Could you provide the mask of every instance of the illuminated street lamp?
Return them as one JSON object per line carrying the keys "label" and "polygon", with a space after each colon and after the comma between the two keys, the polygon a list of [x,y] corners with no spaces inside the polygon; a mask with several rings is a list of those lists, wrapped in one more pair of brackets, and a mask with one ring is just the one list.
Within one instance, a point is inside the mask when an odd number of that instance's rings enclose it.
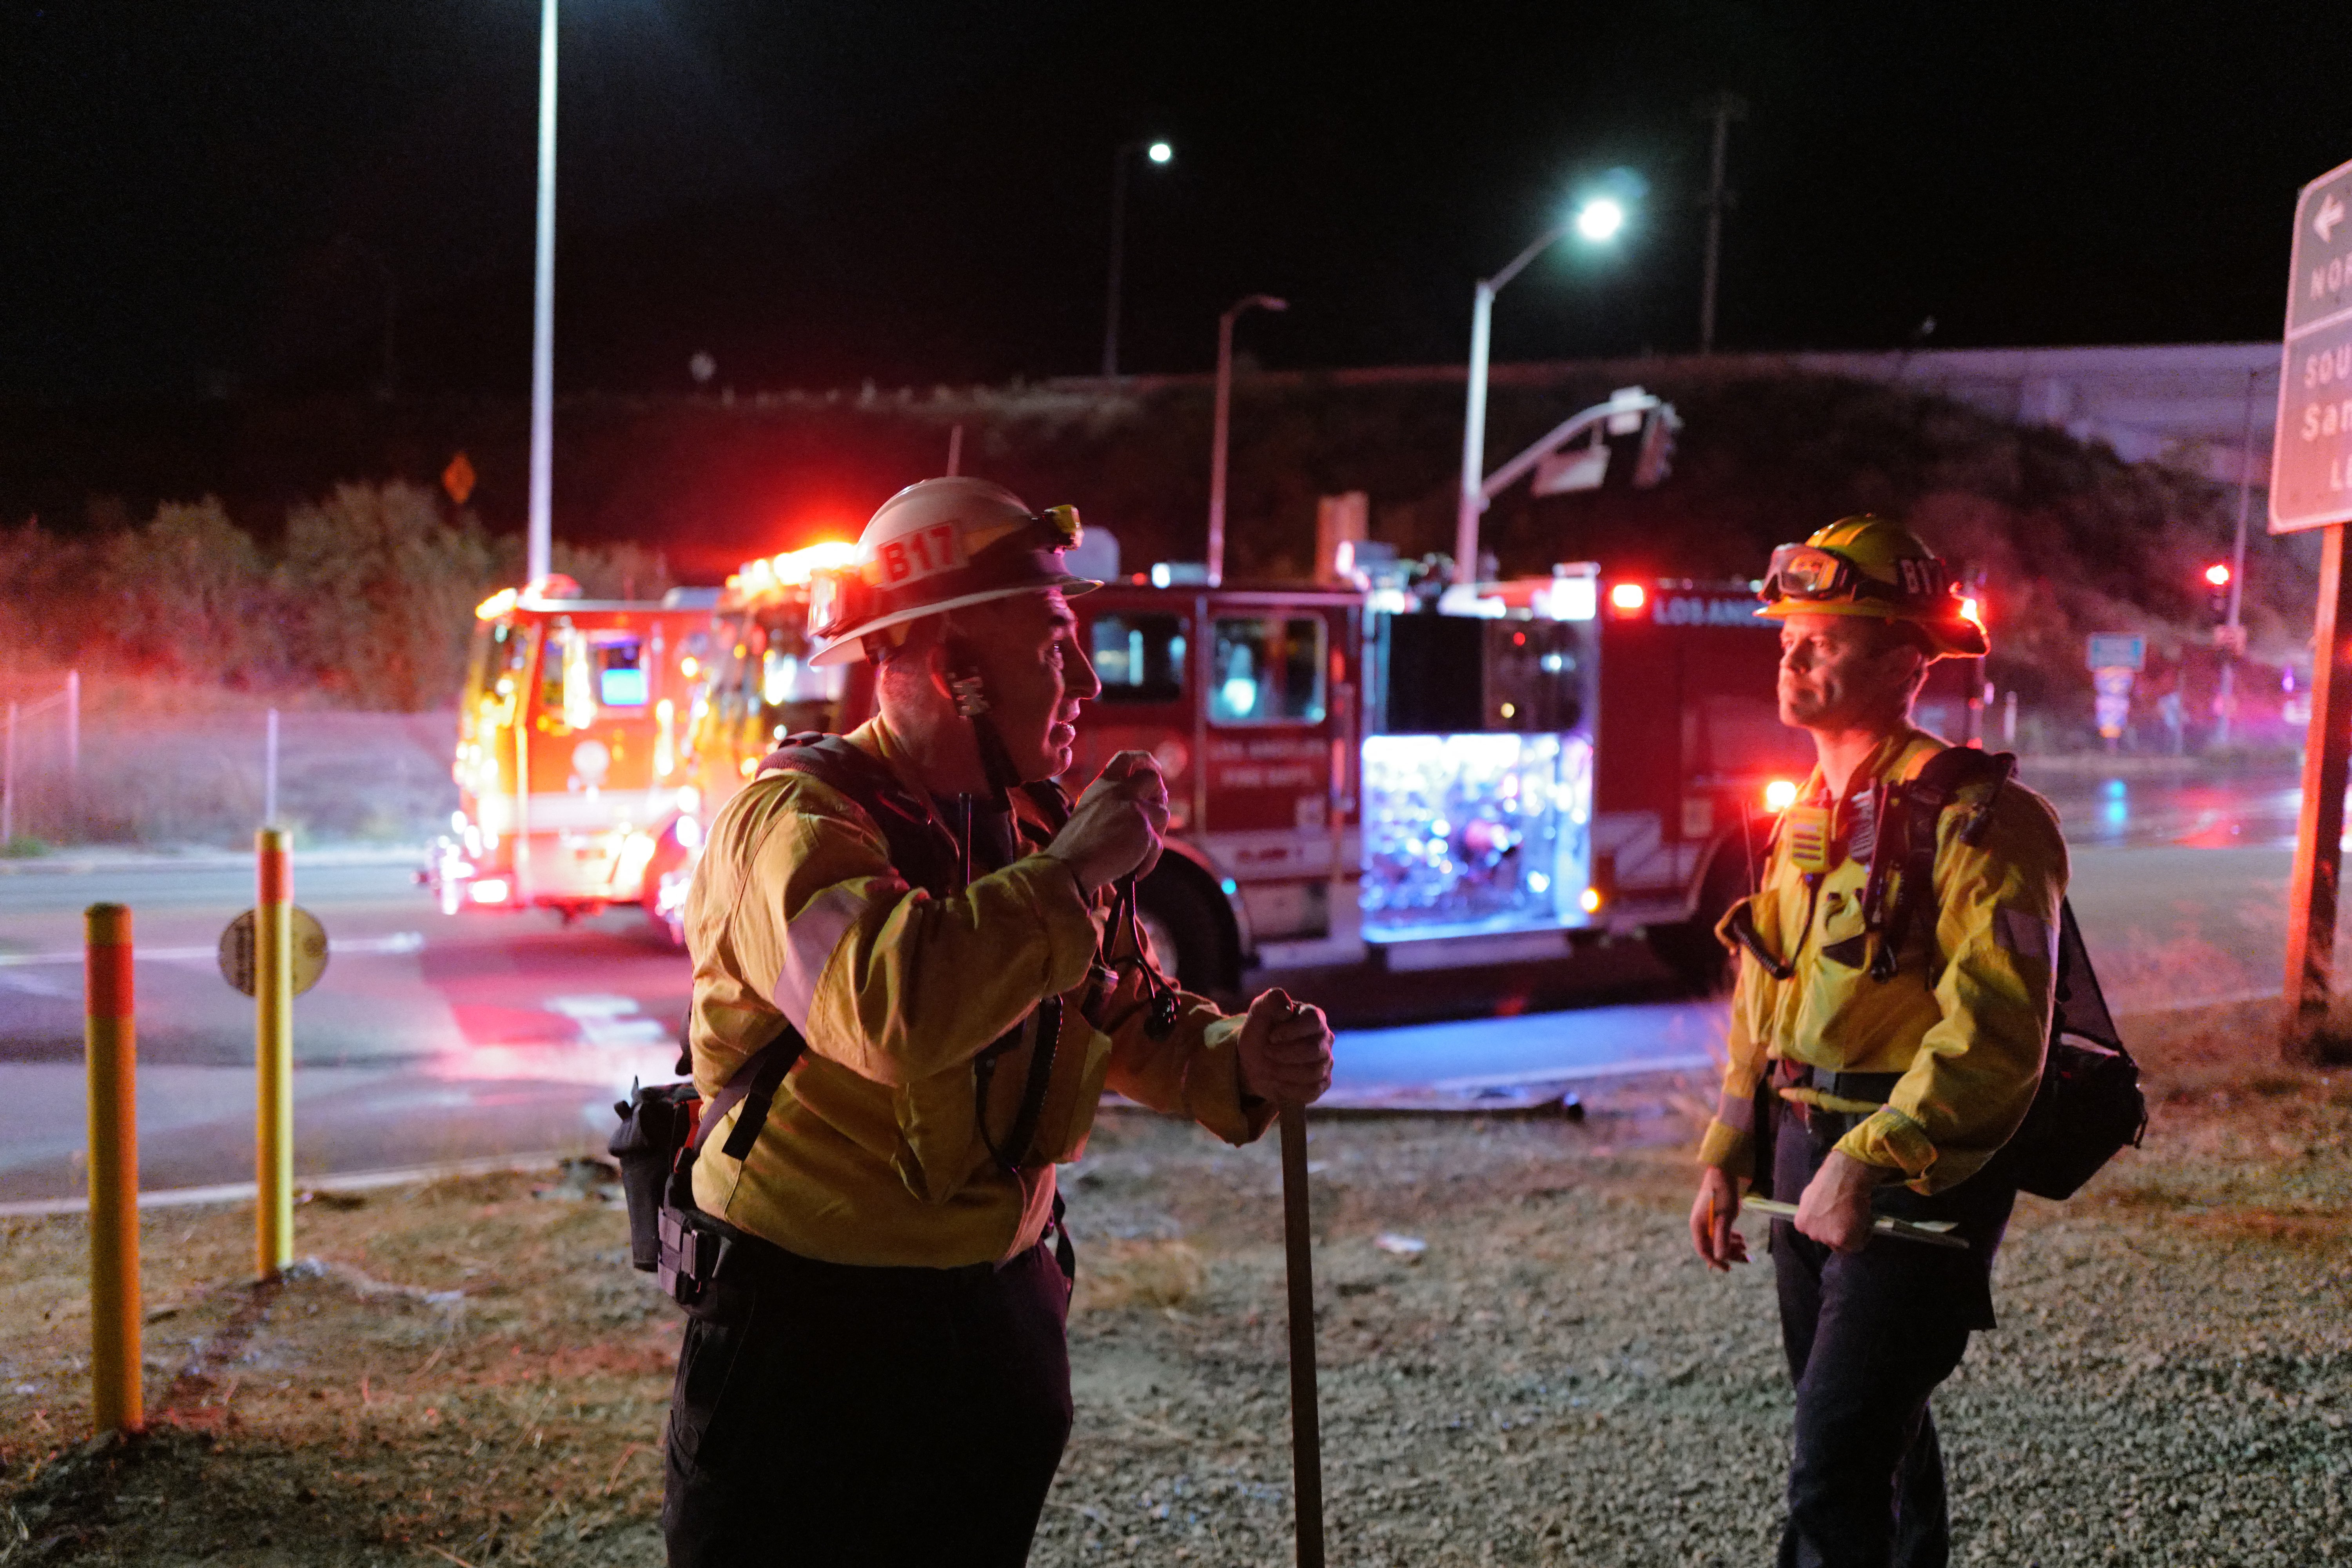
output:
{"label": "illuminated street lamp", "polygon": [[1579,210],[1574,220],[1576,230],[1582,238],[1594,243],[1603,243],[1614,238],[1623,226],[1627,216],[1622,204],[1612,198],[1603,196],[1589,201]]}
{"label": "illuminated street lamp", "polygon": [[1215,387],[1206,566],[1209,586],[1221,585],[1223,576],[1226,490],[1227,482],[1234,326],[1239,316],[1255,308],[1276,311],[1287,310],[1286,300],[1268,295],[1257,294],[1242,299],[1220,316],[1218,359]]}
{"label": "illuminated street lamp", "polygon": [[1135,155],[1140,152],[1154,165],[1167,165],[1173,158],[1172,145],[1163,139],[1144,139],[1120,144],[1114,152],[1111,226],[1105,334],[1101,374],[1106,380],[1118,377],[1118,343],[1122,290],[1125,218],[1128,174]]}
{"label": "illuminated street lamp", "polygon": [[557,0],[542,0],[534,281],[534,316],[529,475],[529,500],[525,582],[536,582],[551,573],[552,305],[554,262],[554,206]]}
{"label": "illuminated street lamp", "polygon": [[1570,216],[1545,232],[1493,277],[1477,281],[1475,290],[1467,400],[1454,555],[1454,582],[1476,580],[1480,518],[1486,503],[1483,491],[1485,431],[1492,310],[1496,294],[1540,254],[1572,231],[1591,245],[1612,244],[1622,234],[1629,216],[1625,204],[1613,195],[1601,195],[1587,199]]}

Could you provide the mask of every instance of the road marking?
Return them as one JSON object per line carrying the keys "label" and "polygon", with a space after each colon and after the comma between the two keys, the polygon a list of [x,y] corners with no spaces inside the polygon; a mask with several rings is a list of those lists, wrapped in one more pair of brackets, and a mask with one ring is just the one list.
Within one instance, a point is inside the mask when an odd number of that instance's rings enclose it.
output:
{"label": "road marking", "polygon": [[[381,937],[330,940],[330,952],[333,955],[408,955],[423,951],[426,943],[422,932],[402,931]],[[134,948],[135,959],[148,962],[215,962],[218,956],[217,944],[209,946]],[[80,964],[87,955],[80,950],[41,953],[0,953],[0,967]]]}
{"label": "road marking", "polygon": [[541,1004],[546,1011],[572,1019],[584,1044],[600,1047],[634,1047],[676,1043],[671,1030],[656,1020],[640,1016],[637,999],[620,994],[589,994],[549,997]]}

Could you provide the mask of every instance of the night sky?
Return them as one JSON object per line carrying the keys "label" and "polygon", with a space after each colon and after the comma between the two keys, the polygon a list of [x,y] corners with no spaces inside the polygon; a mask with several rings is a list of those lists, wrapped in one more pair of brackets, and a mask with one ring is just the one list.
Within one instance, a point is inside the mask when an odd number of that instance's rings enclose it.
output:
{"label": "night sky", "polygon": [[[1636,170],[1649,190],[1624,243],[1605,258],[1563,244],[1504,293],[1496,328],[1500,359],[1685,351],[1696,343],[1707,131],[1696,101],[1727,88],[1751,104],[1734,132],[1719,344],[1727,349],[1903,345],[1932,317],[1936,347],[2274,338],[2295,188],[2352,154],[2352,7],[1969,4],[1277,6],[567,0],[562,25],[558,381],[568,389],[684,391],[698,350],[736,387],[925,384],[1090,373],[1099,360],[1113,148],[1141,135],[1169,138],[1174,163],[1133,170],[1124,369],[1205,369],[1220,309],[1249,291],[1287,295],[1295,309],[1245,324],[1246,346],[1268,366],[1356,365],[1459,360],[1474,278],[1500,266],[1604,170]],[[538,10],[536,2],[6,5],[0,44],[0,396],[53,403],[360,390],[381,376],[386,285],[396,294],[394,369],[401,393],[519,395],[527,389]]]}

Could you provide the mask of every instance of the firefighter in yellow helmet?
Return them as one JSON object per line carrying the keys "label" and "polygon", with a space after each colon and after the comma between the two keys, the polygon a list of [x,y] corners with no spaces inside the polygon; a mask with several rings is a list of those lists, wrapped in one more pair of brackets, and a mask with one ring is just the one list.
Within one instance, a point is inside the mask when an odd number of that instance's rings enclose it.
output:
{"label": "firefighter in yellow helmet", "polygon": [[[1688,1222],[1696,1251],[1717,1270],[1748,1258],[1733,1222],[1748,1187],[1798,1206],[1769,1227],[1784,1346],[1797,1393],[1782,1564],[1941,1565],[1949,1547],[1943,1472],[1928,1398],[1959,1363],[1971,1331],[1994,1327],[1989,1273],[2017,1190],[1992,1158],[2018,1127],[2037,1089],[2049,1023],[2067,861],[2054,813],[2043,799],[2007,778],[2009,761],[1956,750],[1914,725],[1911,708],[1932,660],[1988,651],[1940,560],[1906,528],[1867,515],[1843,520],[1773,553],[1759,616],[1782,623],[1778,698],[1781,722],[1811,732],[1819,765],[1772,837],[1759,892],[1734,907],[1719,931],[1739,957],[1722,1094],[1701,1148],[1702,1183]],[[1873,1233],[1873,1215],[1950,1223],[1965,1250]]]}
{"label": "firefighter in yellow helmet", "polygon": [[1279,1103],[1313,1101],[1330,1080],[1330,1034],[1320,1013],[1270,991],[1237,1016],[1165,984],[1124,900],[1157,858],[1169,809],[1164,781],[1148,753],[1121,752],[1072,805],[1051,781],[1067,768],[1082,706],[1100,690],[1066,598],[1095,587],[1062,565],[1080,530],[1071,508],[1035,512],[998,485],[957,477],[922,481],[889,499],[863,531],[855,568],[825,582],[811,610],[822,662],[876,661],[878,716],[845,737],[793,737],[716,818],[686,905],[694,980],[688,1041],[708,1129],[689,1168],[697,1224],[719,1229],[724,1247],[686,1251],[675,1291],[690,1310],[667,1428],[664,1526],[671,1563],[1020,1564],[1024,1560],[1072,1420],[1065,1324],[1073,1266],[1054,1169],[1078,1157],[1106,1088],[1243,1143],[1263,1133]]}

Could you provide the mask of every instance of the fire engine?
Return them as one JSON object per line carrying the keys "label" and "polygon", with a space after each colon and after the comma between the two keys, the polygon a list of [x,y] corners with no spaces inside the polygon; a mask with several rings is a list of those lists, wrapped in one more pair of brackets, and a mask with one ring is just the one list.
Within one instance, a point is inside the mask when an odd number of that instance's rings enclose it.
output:
{"label": "fire engine", "polygon": [[1558,567],[1550,577],[1456,587],[1424,602],[1402,591],[1113,585],[1074,601],[1105,689],[1082,732],[1076,776],[1086,777],[1119,748],[1150,750],[1170,779],[1174,805],[1168,855],[1139,891],[1144,915],[1186,984],[1227,991],[1285,970],[1370,963],[1391,970],[1443,970],[1557,959],[1601,936],[1647,935],[1666,961],[1701,979],[1720,963],[1710,928],[1745,885],[1769,828],[1768,793],[1776,781],[1790,794],[1811,763],[1807,741],[1778,724],[1773,698],[1776,628],[1756,620],[1753,584],[1608,578],[1591,563]]}
{"label": "fire engine", "polygon": [[[1072,602],[1103,689],[1081,727],[1072,779],[1087,779],[1120,749],[1150,751],[1170,780],[1172,812],[1165,855],[1139,889],[1140,916],[1186,985],[1227,994],[1289,971],[1373,964],[1392,971],[1445,970],[1552,960],[1601,939],[1644,936],[1668,963],[1702,981],[1722,963],[1713,922],[1746,886],[1777,814],[1811,766],[1810,742],[1778,722],[1774,699],[1777,627],[1755,618],[1755,584],[1611,575],[1585,563],[1556,567],[1551,576],[1454,587],[1423,600],[1400,586],[1186,584],[1181,566],[1121,579]],[[806,666],[805,584],[834,554],[753,562],[731,581],[719,610],[719,655],[695,702],[688,789],[696,808],[677,832],[691,841],[779,737],[798,729],[848,728],[870,711],[870,689]],[[664,880],[673,912],[691,868],[683,854]]]}
{"label": "fire engine", "polygon": [[567,921],[614,904],[651,903],[658,879],[657,852],[689,796],[681,764],[685,726],[710,657],[711,596],[708,590],[677,589],[658,603],[589,601],[568,577],[554,576],[493,595],[478,606],[461,701],[454,773],[460,802],[419,879],[436,892],[445,911],[552,908]]}

